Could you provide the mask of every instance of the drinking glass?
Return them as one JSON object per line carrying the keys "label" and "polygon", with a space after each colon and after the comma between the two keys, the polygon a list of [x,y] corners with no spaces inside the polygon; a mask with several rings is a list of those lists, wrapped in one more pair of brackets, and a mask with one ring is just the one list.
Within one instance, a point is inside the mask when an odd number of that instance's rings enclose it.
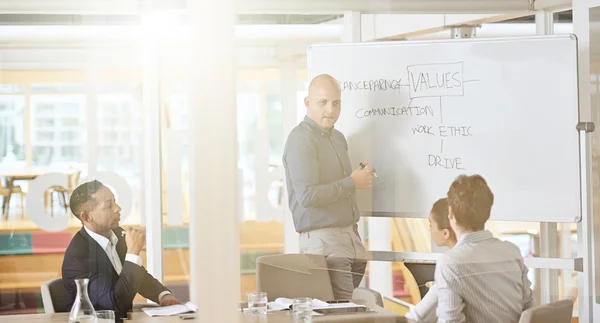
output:
{"label": "drinking glass", "polygon": [[255,314],[266,314],[267,310],[267,304],[268,302],[267,297],[267,293],[261,292],[251,292],[247,294],[247,300],[248,306],[250,313]]}
{"label": "drinking glass", "polygon": [[312,318],[312,311],[313,313],[312,304],[312,298],[294,298],[292,308],[293,317],[295,322],[310,322]]}
{"label": "drinking glass", "polygon": [[114,323],[115,321],[115,315],[114,311],[110,310],[99,310],[101,311],[96,311],[96,315],[97,323]]}

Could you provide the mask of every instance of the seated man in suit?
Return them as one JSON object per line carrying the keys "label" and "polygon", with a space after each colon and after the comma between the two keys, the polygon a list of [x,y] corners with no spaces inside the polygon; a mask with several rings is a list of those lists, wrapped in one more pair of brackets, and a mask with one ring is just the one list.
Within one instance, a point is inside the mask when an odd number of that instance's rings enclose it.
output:
{"label": "seated man in suit", "polygon": [[[435,202],[430,212],[429,219],[431,234],[435,244],[441,247],[447,247],[451,249],[456,245],[457,241],[456,236],[450,225],[448,217],[448,205],[447,198],[442,198]],[[427,323],[433,323],[437,322],[436,310],[438,302],[438,294],[436,285],[433,285],[421,301],[405,315],[409,322]]]}
{"label": "seated man in suit", "polygon": [[452,183],[448,192],[449,215],[450,225],[456,234],[458,241],[454,248],[444,253],[438,260],[436,265],[435,282],[438,292],[437,316],[440,323],[484,322],[489,323],[517,323],[523,311],[536,305],[532,295],[531,284],[527,276],[528,270],[525,266],[519,249],[514,244],[496,239],[489,231],[485,230],[485,224],[490,217],[494,196],[484,179],[478,175],[467,176],[462,174]]}
{"label": "seated man in suit", "polygon": [[173,305],[180,303],[163,285],[149,274],[142,265],[142,261],[139,255],[145,244],[145,233],[130,228],[125,231],[119,227],[120,213],[121,209],[117,203],[111,190],[98,181],[93,181],[82,184],[74,190],[70,199],[70,208],[74,215],[83,222],[83,227],[73,238],[65,253],[62,269],[62,275],[66,291],[67,311],[71,309],[77,294],[75,279],[84,278],[89,278],[88,293],[95,310],[114,310],[119,317],[126,317],[127,312],[132,309],[133,300],[137,293],[163,306]]}

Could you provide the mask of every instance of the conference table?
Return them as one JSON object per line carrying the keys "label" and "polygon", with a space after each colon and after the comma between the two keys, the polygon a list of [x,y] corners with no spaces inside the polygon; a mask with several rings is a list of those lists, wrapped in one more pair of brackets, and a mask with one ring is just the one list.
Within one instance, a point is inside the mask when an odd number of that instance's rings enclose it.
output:
{"label": "conference table", "polygon": [[[403,316],[399,316],[385,309],[375,305],[360,301],[353,301],[356,303],[362,304],[373,310],[373,312],[367,313],[343,314],[319,316],[314,316],[311,321],[317,323],[324,322],[377,323],[406,323],[407,321]],[[0,316],[0,322],[23,323],[63,323],[68,322],[68,313],[56,313],[54,314],[44,314],[12,315]],[[294,323],[291,311],[271,312],[265,315],[255,315],[247,313],[242,313],[240,310],[238,323]],[[178,316],[162,317],[150,317],[146,314],[142,312],[137,311],[129,314],[129,319],[123,320],[123,323],[172,323],[195,322],[206,321],[200,312],[196,313],[196,318],[189,320],[182,320]]]}

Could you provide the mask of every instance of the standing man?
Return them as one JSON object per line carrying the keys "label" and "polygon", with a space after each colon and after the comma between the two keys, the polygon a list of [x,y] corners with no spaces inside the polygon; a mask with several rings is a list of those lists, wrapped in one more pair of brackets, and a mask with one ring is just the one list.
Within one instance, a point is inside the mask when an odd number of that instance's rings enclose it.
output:
{"label": "standing man", "polygon": [[299,242],[301,253],[326,255],[335,299],[351,299],[353,291],[360,284],[366,268],[365,249],[357,230],[357,223],[360,216],[355,195],[355,189],[371,188],[374,169],[352,168],[348,153],[348,147],[344,134],[333,128],[340,114],[341,106],[341,90],[337,82],[332,76],[324,74],[314,78],[310,84],[308,96],[304,101],[307,111],[306,118],[292,130],[287,140],[283,157],[283,164],[285,169],[289,203],[296,231],[300,233]]}

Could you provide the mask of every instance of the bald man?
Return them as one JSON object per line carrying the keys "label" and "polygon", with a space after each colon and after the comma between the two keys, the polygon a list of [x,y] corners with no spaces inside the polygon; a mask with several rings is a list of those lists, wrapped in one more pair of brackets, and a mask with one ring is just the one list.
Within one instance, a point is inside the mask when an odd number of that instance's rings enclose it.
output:
{"label": "bald man", "polygon": [[355,194],[356,189],[371,188],[374,169],[353,168],[350,162],[347,143],[344,134],[333,128],[341,112],[341,90],[337,82],[332,76],[323,74],[314,78],[310,84],[308,96],[304,101],[307,110],[305,119],[291,131],[286,143],[283,159],[285,169],[289,203],[296,231],[300,233],[300,252],[308,254],[321,254],[326,256],[334,294],[336,299],[351,299],[353,291],[360,283],[364,274],[366,265],[365,257],[366,251],[357,230],[359,215]]}

